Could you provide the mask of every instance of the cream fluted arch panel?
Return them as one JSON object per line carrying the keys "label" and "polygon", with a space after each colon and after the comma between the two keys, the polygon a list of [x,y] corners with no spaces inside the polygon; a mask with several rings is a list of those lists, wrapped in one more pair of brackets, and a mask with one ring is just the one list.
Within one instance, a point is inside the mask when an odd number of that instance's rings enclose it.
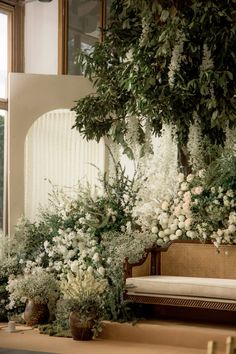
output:
{"label": "cream fluted arch panel", "polygon": [[84,185],[90,184],[92,189],[98,181],[98,169],[103,172],[104,170],[104,159],[100,157],[105,155],[105,145],[102,138],[98,144],[96,141],[88,141],[82,137],[76,129],[71,129],[75,122],[75,113],[65,109],[61,109],[45,113],[35,121],[29,130],[25,142],[25,206],[25,215],[29,220],[34,221],[38,220],[39,208],[44,208],[49,206],[49,197],[55,187],[64,190],[67,195],[75,196],[78,188],[78,183]]}
{"label": "cream fluted arch panel", "polygon": [[26,136],[28,131],[34,122],[41,116],[47,112],[55,110],[59,108],[65,109],[69,109],[74,105],[74,101],[94,91],[90,82],[82,76],[44,75],[27,74],[11,73],[9,77],[9,107],[8,130],[8,233],[11,234],[18,219],[24,212],[24,145]]}

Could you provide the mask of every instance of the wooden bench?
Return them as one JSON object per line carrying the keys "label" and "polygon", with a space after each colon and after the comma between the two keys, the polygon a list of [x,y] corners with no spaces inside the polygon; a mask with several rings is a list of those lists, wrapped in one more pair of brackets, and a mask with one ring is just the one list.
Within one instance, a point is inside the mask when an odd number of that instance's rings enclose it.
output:
{"label": "wooden bench", "polygon": [[220,253],[213,244],[203,244],[198,242],[186,241],[175,241],[164,247],[155,247],[145,251],[145,255],[141,261],[135,264],[130,264],[126,262],[125,267],[127,291],[126,292],[126,298],[136,303],[155,305],[158,314],[162,314],[166,317],[180,317],[195,319],[203,319],[204,316],[208,320],[223,322],[232,322],[236,323],[236,246],[221,246]]}

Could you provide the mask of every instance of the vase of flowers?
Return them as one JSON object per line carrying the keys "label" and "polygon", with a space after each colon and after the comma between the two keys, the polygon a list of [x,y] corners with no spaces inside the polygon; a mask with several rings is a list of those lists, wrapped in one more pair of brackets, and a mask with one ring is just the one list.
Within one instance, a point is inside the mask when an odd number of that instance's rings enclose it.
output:
{"label": "vase of flowers", "polygon": [[77,275],[70,273],[67,274],[67,278],[62,281],[61,286],[61,290],[70,310],[69,321],[71,333],[74,340],[91,340],[97,333],[101,327],[101,323],[104,313],[104,293],[107,287],[107,280],[103,278],[97,278],[91,273],[86,270],[83,274]]}
{"label": "vase of flowers", "polygon": [[48,305],[49,301],[57,299],[58,293],[58,284],[53,275],[47,273],[45,269],[39,267],[34,269],[32,273],[19,276],[15,278],[10,278],[8,284],[8,290],[10,294],[10,301],[9,308],[13,308],[20,302],[25,302],[26,304],[24,315],[25,320],[27,325],[31,326],[48,322],[49,316],[49,312]]}
{"label": "vase of flowers", "polygon": [[49,318],[49,312],[48,305],[45,303],[36,303],[35,301],[30,299],[30,300],[27,301],[24,313],[24,319],[27,325],[29,326],[33,326],[39,324],[47,323]]}

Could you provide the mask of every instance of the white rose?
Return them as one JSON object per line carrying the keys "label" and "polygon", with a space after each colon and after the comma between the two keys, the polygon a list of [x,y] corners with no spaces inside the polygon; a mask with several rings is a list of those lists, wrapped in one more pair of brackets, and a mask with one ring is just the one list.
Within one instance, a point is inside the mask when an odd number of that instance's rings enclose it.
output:
{"label": "white rose", "polygon": [[236,229],[236,226],[233,224],[231,224],[228,228],[228,232],[231,234],[235,233]]}
{"label": "white rose", "polygon": [[187,231],[187,234],[186,232],[187,237],[192,238],[190,239],[194,238],[194,232],[192,231]]}
{"label": "white rose", "polygon": [[177,178],[180,183],[184,181],[184,174],[183,173],[179,173],[177,177]]}
{"label": "white rose", "polygon": [[182,231],[178,229],[175,234],[178,238],[179,237],[182,235]]}
{"label": "white rose", "polygon": [[166,201],[164,201],[161,206],[162,210],[167,211],[169,206],[169,203]]}
{"label": "white rose", "polygon": [[158,233],[158,229],[155,225],[154,227],[152,227],[151,231],[153,234],[157,234]]}
{"label": "white rose", "polygon": [[181,221],[182,222],[179,222],[178,226],[181,230],[182,229],[185,227],[185,222]]}
{"label": "white rose", "polygon": [[172,224],[170,227],[170,228],[172,232],[176,231],[178,227],[177,226],[176,224]]}
{"label": "white rose", "polygon": [[188,181],[186,182],[190,182],[194,179],[194,175],[190,174],[189,174],[186,179]]}
{"label": "white rose", "polygon": [[203,187],[201,186],[197,186],[199,187],[195,187],[195,194],[200,195],[203,191]]}
{"label": "white rose", "polygon": [[187,182],[183,182],[181,185],[181,191],[187,191],[188,189],[188,183]]}
{"label": "white rose", "polygon": [[171,241],[178,239],[177,235],[173,234],[172,233],[169,237]]}
{"label": "white rose", "polygon": [[185,220],[185,227],[190,227],[191,223],[191,219],[189,218]]}

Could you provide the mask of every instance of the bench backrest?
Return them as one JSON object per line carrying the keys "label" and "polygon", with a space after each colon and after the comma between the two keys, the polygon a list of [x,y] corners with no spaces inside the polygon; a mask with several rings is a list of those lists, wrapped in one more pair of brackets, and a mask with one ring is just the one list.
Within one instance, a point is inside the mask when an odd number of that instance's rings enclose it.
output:
{"label": "bench backrest", "polygon": [[219,252],[213,244],[185,243],[172,243],[169,248],[168,251],[161,254],[161,274],[164,275],[183,276],[206,277],[236,279],[236,246],[226,245],[228,246],[220,246]]}
{"label": "bench backrest", "polygon": [[[166,252],[161,252],[160,260],[157,259],[156,263],[156,274],[175,276],[184,276],[216,278],[236,279],[236,245],[220,246],[219,251],[217,249],[213,244],[204,244],[196,242],[196,243],[185,241],[181,242],[174,242],[171,244]],[[147,259],[141,266],[132,268],[132,276],[137,276],[150,275],[151,261],[150,253]],[[157,253],[157,258],[160,256]]]}

